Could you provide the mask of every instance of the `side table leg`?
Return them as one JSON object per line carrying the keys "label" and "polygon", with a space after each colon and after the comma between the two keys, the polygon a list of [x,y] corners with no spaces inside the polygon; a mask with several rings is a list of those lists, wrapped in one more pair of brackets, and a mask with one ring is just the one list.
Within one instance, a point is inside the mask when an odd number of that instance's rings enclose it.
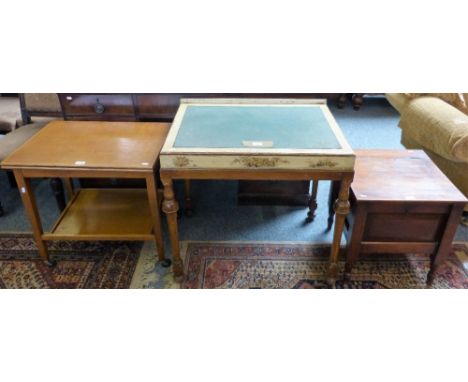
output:
{"label": "side table leg", "polygon": [[309,223],[313,222],[315,218],[315,212],[318,206],[317,203],[317,197],[318,187],[319,181],[315,179],[312,183],[312,191],[309,202],[309,208],[308,215],[306,221]]}
{"label": "side table leg", "polygon": [[46,243],[42,239],[43,231],[40,218],[32,189],[30,184],[30,180],[23,177],[21,170],[14,171],[15,177],[25,210],[31,224],[34,238],[37,246],[39,250],[39,254],[47,265],[51,266],[55,265],[55,262],[50,261],[48,254]]}
{"label": "side table leg", "polygon": [[351,182],[352,182],[353,177],[352,175],[343,179],[340,186],[338,198],[334,205],[334,210],[336,214],[336,219],[330,258],[330,262],[327,280],[331,285],[335,284],[337,278],[338,264],[338,259],[342,235],[346,216],[350,211],[349,195]]}
{"label": "side table leg", "polygon": [[191,196],[191,182],[189,179],[185,179],[187,180],[184,180],[185,202],[185,212],[186,216],[191,217],[193,214],[193,210]]}
{"label": "side table leg", "polygon": [[161,180],[164,186],[164,198],[162,208],[167,218],[171,245],[173,264],[173,269],[175,277],[183,276],[183,264],[180,255],[180,251],[178,233],[177,216],[177,212],[179,208],[178,202],[175,200],[173,186],[173,182],[171,178],[165,177],[161,173]]}
{"label": "side table leg", "polygon": [[153,223],[153,231],[155,238],[158,256],[159,260],[163,267],[169,267],[171,264],[170,260],[165,258],[164,243],[163,239],[161,219],[159,209],[159,205],[157,191],[157,184],[153,173],[146,177],[147,192],[148,194],[149,207],[151,212]]}
{"label": "side table leg", "polygon": [[437,271],[440,266],[447,258],[450,253],[452,245],[453,240],[459,223],[460,218],[463,212],[463,205],[453,205],[446,224],[446,227],[439,245],[436,252],[432,258],[430,271],[427,277],[427,284],[430,286],[433,282]]}

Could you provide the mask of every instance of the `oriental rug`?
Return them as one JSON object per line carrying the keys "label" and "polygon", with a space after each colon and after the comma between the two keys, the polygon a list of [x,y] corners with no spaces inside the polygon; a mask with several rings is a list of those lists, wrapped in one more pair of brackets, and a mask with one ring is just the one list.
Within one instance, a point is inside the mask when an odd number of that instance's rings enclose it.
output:
{"label": "oriental rug", "polygon": [[[186,275],[182,285],[185,288],[294,288],[302,289],[313,288],[327,288],[325,281],[330,249],[329,245],[275,244],[240,244],[218,243],[188,243],[185,257]],[[356,263],[349,281],[338,280],[336,288],[369,288],[373,289],[388,288],[426,288],[426,278],[430,265],[428,256],[414,254],[408,255],[374,255],[363,257]],[[439,270],[431,288],[468,288],[468,277],[463,262],[468,260],[468,244],[455,244],[447,262]],[[340,275],[344,269],[344,259],[342,255],[339,266]]]}
{"label": "oriental rug", "polygon": [[0,288],[57,288],[68,289],[91,288],[129,288],[141,251],[142,243],[136,242],[86,242],[68,241],[52,242],[48,243],[50,258],[58,263],[53,267],[47,267],[39,257],[36,245],[30,234],[0,234]]}

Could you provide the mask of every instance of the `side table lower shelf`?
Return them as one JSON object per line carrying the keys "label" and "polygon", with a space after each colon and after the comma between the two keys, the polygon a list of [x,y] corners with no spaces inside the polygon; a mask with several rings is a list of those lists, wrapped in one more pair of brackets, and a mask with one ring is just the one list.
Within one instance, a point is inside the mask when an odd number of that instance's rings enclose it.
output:
{"label": "side table lower shelf", "polygon": [[152,217],[150,211],[147,193],[146,189],[80,189],[74,195],[50,232],[42,234],[42,240],[125,240],[134,241],[154,240]]}

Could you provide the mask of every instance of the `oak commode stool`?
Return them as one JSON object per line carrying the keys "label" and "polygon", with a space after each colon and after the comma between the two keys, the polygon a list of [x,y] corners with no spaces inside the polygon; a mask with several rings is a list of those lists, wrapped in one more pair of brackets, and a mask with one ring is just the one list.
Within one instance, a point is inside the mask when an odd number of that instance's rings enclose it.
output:
{"label": "oak commode stool", "polygon": [[346,277],[350,279],[353,264],[358,260],[361,254],[392,253],[408,253],[429,254],[431,258],[431,267],[427,280],[429,284],[433,281],[434,274],[450,253],[454,236],[467,199],[436,166],[422,150],[356,150],[355,177],[350,191],[351,212],[346,218],[345,231],[348,241],[346,266],[345,271]]}

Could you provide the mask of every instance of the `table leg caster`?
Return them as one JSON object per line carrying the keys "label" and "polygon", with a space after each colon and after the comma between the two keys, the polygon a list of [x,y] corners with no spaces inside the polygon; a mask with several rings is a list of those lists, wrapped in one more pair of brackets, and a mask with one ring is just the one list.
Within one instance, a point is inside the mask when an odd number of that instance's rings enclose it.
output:
{"label": "table leg caster", "polygon": [[57,265],[57,261],[55,260],[44,260],[44,264],[49,267],[51,268],[56,266]]}
{"label": "table leg caster", "polygon": [[172,261],[169,259],[165,259],[159,262],[163,268],[167,268],[171,266],[172,265]]}

